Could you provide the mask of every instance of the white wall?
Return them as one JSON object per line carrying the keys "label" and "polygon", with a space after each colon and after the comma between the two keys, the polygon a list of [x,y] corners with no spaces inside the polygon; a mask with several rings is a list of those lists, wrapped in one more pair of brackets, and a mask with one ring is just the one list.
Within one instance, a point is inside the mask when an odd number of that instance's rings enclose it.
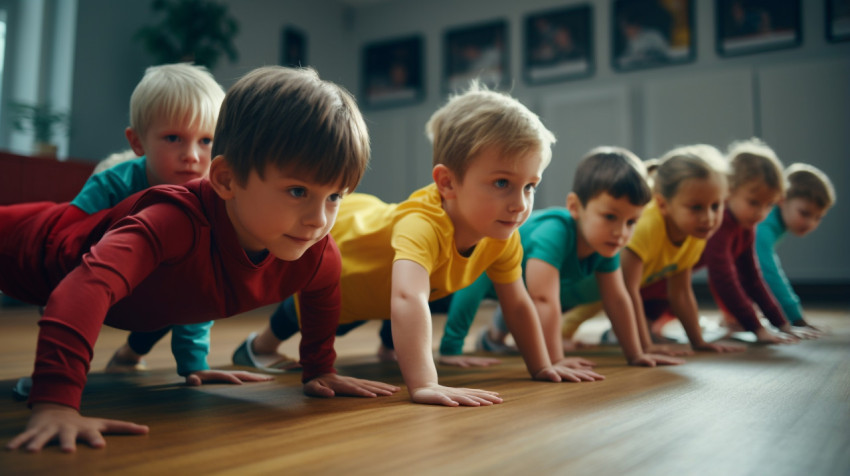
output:
{"label": "white wall", "polygon": [[[706,142],[724,149],[730,141],[757,135],[773,146],[786,165],[798,161],[810,162],[827,172],[838,188],[839,201],[816,232],[802,240],[789,236],[780,247],[780,256],[792,281],[850,282],[850,248],[841,245],[850,232],[850,206],[842,196],[850,154],[850,42],[828,43],[824,33],[824,1],[803,1],[803,44],[798,48],[734,57],[720,57],[715,51],[714,1],[695,0],[697,60],[690,64],[622,73],[611,70],[611,1],[492,0],[430,1],[401,0],[357,9],[355,16],[355,37],[358,44],[418,34],[425,36],[427,98],[420,104],[395,110],[365,111],[374,138],[373,167],[360,189],[393,201],[429,180],[430,151],[422,131],[429,114],[445,101],[441,89],[443,35],[447,29],[504,18],[508,23],[510,73],[514,81],[511,93],[533,109],[557,135],[553,163],[544,175],[536,206],[561,205],[570,186],[576,161],[591,147],[602,143],[629,147],[644,158],[654,157],[679,144]],[[524,19],[529,14],[563,5],[592,4],[596,71],[591,78],[533,87],[523,82],[521,69]],[[407,180],[402,188],[398,177]]]}
{"label": "white wall", "polygon": [[[101,159],[113,152],[127,148],[124,130],[128,124],[129,100],[135,86],[153,60],[133,37],[140,27],[154,24],[161,19],[150,12],[148,0],[78,0],[72,123],[74,128],[70,140],[70,156],[95,160]],[[345,85],[354,84],[356,72],[356,58],[351,52],[355,50],[344,27],[344,7],[334,0],[241,0],[227,2],[231,13],[239,21],[240,31],[234,42],[240,56],[235,64],[222,57],[213,73],[225,89],[244,73],[259,66],[277,64],[280,56],[281,30],[287,24],[296,25],[309,34],[308,60],[324,77]]]}
{"label": "white wall", "polygon": [[[359,189],[393,202],[404,199],[410,191],[430,181],[431,151],[423,129],[429,115],[446,100],[441,90],[443,35],[447,29],[497,19],[507,20],[512,93],[539,114],[560,139],[540,191],[538,206],[561,205],[571,180],[575,162],[592,146],[603,143],[627,146],[643,157],[651,157],[681,143],[708,142],[723,148],[729,141],[759,134],[775,148],[784,162],[807,161],[825,170],[835,180],[840,199],[819,230],[802,240],[789,237],[780,249],[790,277],[796,281],[850,281],[850,248],[842,246],[842,238],[850,233],[842,185],[848,174],[850,90],[850,42],[831,44],[824,39],[824,1],[803,1],[803,45],[797,48],[729,58],[715,54],[714,1],[696,0],[696,60],[690,64],[623,73],[613,71],[610,65],[610,0],[429,0],[404,0],[365,2],[355,9],[335,0],[229,0],[230,10],[240,22],[241,32],[236,41],[241,60],[233,65],[224,60],[213,73],[225,87],[251,68],[279,61],[281,28],[292,24],[308,34],[308,61],[324,76],[359,94],[361,46],[370,42],[417,34],[425,38],[426,99],[408,107],[364,111],[373,139],[373,162]],[[79,0],[70,156],[97,159],[126,146],[123,136],[130,93],[150,60],[131,36],[142,25],[152,23],[147,1]],[[560,6],[592,4],[596,71],[590,78],[539,86],[525,85],[521,73],[523,22],[527,14]]]}

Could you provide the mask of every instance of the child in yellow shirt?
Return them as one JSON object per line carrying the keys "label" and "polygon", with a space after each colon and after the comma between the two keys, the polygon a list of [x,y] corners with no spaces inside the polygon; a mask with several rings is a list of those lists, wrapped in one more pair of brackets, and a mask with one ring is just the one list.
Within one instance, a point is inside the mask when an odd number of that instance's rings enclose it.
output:
{"label": "child in yellow shirt", "polygon": [[[517,229],[532,211],[535,190],[551,157],[550,146],[556,140],[535,114],[510,96],[482,89],[474,83],[470,90],[453,98],[433,115],[425,128],[433,144],[433,183],[417,191],[401,204],[387,204],[372,196],[355,194],[343,200],[337,222],[331,232],[343,257],[341,326],[337,333],[344,332],[360,320],[390,318],[398,362],[412,400],[417,403],[478,406],[502,402],[496,393],[483,390],[439,386],[433,354],[429,303],[469,285],[484,272],[490,277],[531,376],[538,380],[590,381],[603,378],[593,371],[552,364],[547,353],[539,320],[521,277],[522,250]],[[273,315],[271,325],[236,351],[235,361],[246,362],[239,356],[250,355],[249,365],[278,357],[276,350],[279,343],[299,330],[297,303],[290,299]]]}

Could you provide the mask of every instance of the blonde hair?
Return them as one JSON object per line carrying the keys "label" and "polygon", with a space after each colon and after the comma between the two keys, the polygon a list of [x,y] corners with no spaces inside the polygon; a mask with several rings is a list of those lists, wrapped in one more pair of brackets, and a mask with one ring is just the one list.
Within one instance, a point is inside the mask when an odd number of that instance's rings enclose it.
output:
{"label": "blonde hair", "polygon": [[674,148],[666,153],[661,158],[650,160],[647,168],[651,170],[651,181],[654,192],[659,194],[667,199],[671,199],[678,193],[681,183],[689,179],[711,179],[716,180],[725,188],[727,184],[728,167],[721,152],[714,147],[705,143]]}
{"label": "blonde hair", "polygon": [[149,67],[132,94],[130,101],[130,127],[143,136],[156,121],[167,121],[173,123],[184,121],[188,125],[195,125],[212,130],[215,126],[221,104],[225,94],[223,89],[203,66],[198,66],[187,63],[178,63]]}
{"label": "blonde hair", "polygon": [[215,132],[212,151],[213,157],[222,156],[232,168],[239,184],[245,184],[253,169],[263,178],[268,163],[280,168],[293,167],[292,174],[324,184],[334,184],[338,182],[350,192],[355,189],[366,169],[370,158],[369,134],[362,116],[352,95],[339,85],[320,79],[318,73],[310,68],[288,68],[277,66],[269,66],[252,70],[233,85],[225,97]]}
{"label": "blonde hair", "polygon": [[785,199],[801,198],[810,200],[822,209],[826,209],[832,206],[836,199],[834,187],[827,175],[812,165],[801,163],[793,163],[785,170],[786,190]]}
{"label": "blonde hair", "polygon": [[498,146],[502,153],[511,156],[520,156],[532,151],[539,150],[545,167],[552,158],[551,145],[557,141],[553,134],[544,126],[539,117],[517,100],[506,94],[489,90],[477,81],[473,81],[467,91],[451,97],[447,103],[433,114],[426,125],[426,133],[433,145],[433,165],[443,164],[455,173],[461,181],[473,158],[484,149],[491,146]]}
{"label": "blonde hair", "polygon": [[785,186],[783,175],[783,166],[772,148],[756,137],[748,140],[733,142],[729,147],[727,154],[728,161],[731,168],[730,187],[733,190],[745,184],[755,181],[761,181],[769,188],[783,194]]}

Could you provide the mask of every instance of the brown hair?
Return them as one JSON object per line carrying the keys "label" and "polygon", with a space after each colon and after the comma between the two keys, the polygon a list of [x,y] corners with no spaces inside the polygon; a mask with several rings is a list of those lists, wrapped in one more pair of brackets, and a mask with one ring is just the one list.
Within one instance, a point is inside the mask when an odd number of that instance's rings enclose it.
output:
{"label": "brown hair", "polygon": [[826,209],[832,206],[836,199],[833,185],[827,175],[815,167],[808,164],[800,163],[794,163],[789,166],[785,172],[787,187],[785,199],[801,198],[810,200],[821,208]]}
{"label": "brown hair", "polygon": [[271,66],[253,70],[236,82],[226,94],[215,131],[212,153],[214,157],[222,156],[232,168],[240,184],[244,184],[253,169],[263,178],[266,166],[270,164],[280,168],[293,167],[293,173],[324,184],[341,182],[351,193],[358,184],[368,165],[370,154],[369,135],[364,121],[353,97],[343,88],[329,81],[321,80],[315,70],[308,68],[290,68]]}
{"label": "brown hair", "polygon": [[731,170],[730,181],[730,189],[735,189],[745,184],[755,181],[761,181],[769,188],[783,194],[785,186],[781,163],[773,150],[757,137],[744,141],[734,142],[730,144],[727,156]]}

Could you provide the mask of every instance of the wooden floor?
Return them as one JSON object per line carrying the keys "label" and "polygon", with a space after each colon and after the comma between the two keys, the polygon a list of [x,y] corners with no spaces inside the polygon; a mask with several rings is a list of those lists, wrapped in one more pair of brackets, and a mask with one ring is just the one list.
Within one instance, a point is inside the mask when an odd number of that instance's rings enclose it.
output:
{"label": "wooden floor", "polygon": [[[453,474],[725,475],[850,475],[850,309],[844,304],[811,312],[812,322],[832,328],[829,335],[819,340],[784,346],[751,346],[745,354],[694,356],[684,366],[649,369],[626,366],[616,347],[601,347],[581,354],[596,361],[606,381],[576,384],[530,382],[520,358],[509,357],[498,367],[469,370],[439,367],[442,384],[498,390],[505,399],[503,404],[481,408],[451,408],[411,404],[405,390],[395,396],[373,399],[340,398],[325,400],[303,396],[298,373],[282,375],[272,382],[238,386],[218,385],[190,388],[175,374],[167,342],[161,343],[147,359],[152,371],[136,376],[111,376],[100,372],[114,349],[127,337],[125,332],[105,328],[99,341],[83,403],[83,414],[129,420],[151,426],[147,436],[108,436],[106,449],[95,450],[81,445],[75,454],[62,454],[55,445],[37,454],[0,451],[0,474],[391,474]],[[17,377],[30,373],[35,343],[37,314],[33,308],[0,308],[0,389],[10,389]],[[341,373],[402,384],[397,366],[376,361],[377,322],[337,340]],[[229,367],[231,352],[248,333],[264,325],[269,308],[219,322],[213,327],[211,365]],[[0,401],[0,440],[7,441],[24,427],[29,411],[5,390]],[[604,320],[589,321],[584,332],[601,330]],[[489,317],[491,309],[483,309],[475,323],[478,327]],[[437,339],[444,318],[434,319]],[[294,354],[296,343],[286,343],[284,350]]]}

